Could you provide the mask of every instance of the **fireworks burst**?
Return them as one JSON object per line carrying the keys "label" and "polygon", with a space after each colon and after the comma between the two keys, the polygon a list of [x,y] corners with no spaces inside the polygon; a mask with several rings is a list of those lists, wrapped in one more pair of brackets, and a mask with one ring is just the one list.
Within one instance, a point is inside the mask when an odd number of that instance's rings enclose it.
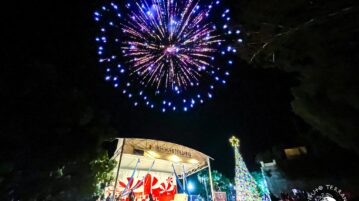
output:
{"label": "fireworks burst", "polygon": [[[212,2],[208,4],[201,4],[200,0],[134,0],[121,6],[113,3],[108,6],[103,6],[101,11],[95,11],[94,16],[96,21],[100,22],[100,35],[95,39],[99,44],[98,48],[99,62],[106,66],[106,80],[113,82],[115,88],[121,88],[123,93],[133,100],[135,107],[142,103],[152,108],[158,108],[164,112],[168,110],[180,110],[187,111],[198,103],[202,103],[207,99],[213,97],[214,89],[219,83],[226,84],[225,77],[230,76],[224,63],[231,65],[230,53],[236,53],[236,49],[228,45],[230,36],[239,36],[240,30],[232,31],[229,27],[229,9],[220,12],[220,1]],[[217,14],[222,17],[213,17]],[[218,55],[223,58],[216,59]]]}

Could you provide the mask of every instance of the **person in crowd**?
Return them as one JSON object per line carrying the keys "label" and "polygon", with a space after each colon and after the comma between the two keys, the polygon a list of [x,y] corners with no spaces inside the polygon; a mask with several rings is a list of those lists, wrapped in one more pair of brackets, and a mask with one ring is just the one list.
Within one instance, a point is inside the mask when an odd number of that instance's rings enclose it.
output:
{"label": "person in crowd", "polygon": [[149,195],[149,201],[154,201],[151,193]]}
{"label": "person in crowd", "polygon": [[135,197],[132,189],[129,194],[129,201],[135,201]]}
{"label": "person in crowd", "polygon": [[117,195],[115,199],[115,201],[120,201],[121,200],[121,196],[119,195]]}
{"label": "person in crowd", "polygon": [[111,194],[112,196],[111,192],[106,199],[106,201],[111,201]]}

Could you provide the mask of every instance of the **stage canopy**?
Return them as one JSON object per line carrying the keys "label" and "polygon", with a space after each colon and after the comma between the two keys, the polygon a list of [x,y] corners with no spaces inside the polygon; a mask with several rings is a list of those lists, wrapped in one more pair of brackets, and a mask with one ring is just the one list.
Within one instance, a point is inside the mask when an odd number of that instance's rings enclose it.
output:
{"label": "stage canopy", "polygon": [[[137,164],[137,170],[144,171],[151,169],[151,172],[173,174],[173,167],[180,178],[184,172],[187,176],[192,174],[207,167],[209,162],[210,157],[194,149],[181,145],[169,142],[149,139],[133,138],[118,138],[118,143],[116,151],[113,158],[119,161],[122,152],[123,150],[120,168],[122,170],[134,170]],[[124,141],[125,146],[122,147]]]}

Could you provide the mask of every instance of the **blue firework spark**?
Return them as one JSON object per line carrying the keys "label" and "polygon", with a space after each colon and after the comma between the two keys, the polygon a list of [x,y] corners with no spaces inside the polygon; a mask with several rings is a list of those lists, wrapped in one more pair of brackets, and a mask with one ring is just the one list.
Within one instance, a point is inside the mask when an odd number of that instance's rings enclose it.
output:
{"label": "blue firework spark", "polygon": [[101,27],[97,40],[99,61],[106,68],[105,80],[110,82],[132,101],[134,106],[145,105],[152,109],[156,108],[163,112],[170,111],[188,111],[197,105],[202,104],[207,100],[213,98],[215,89],[226,83],[229,75],[229,68],[233,63],[231,56],[238,51],[229,44],[237,38],[241,31],[230,29],[230,9],[221,9],[220,1],[206,3],[200,0],[133,0],[119,5],[113,2],[108,5],[102,6],[101,10],[94,12],[94,17]]}

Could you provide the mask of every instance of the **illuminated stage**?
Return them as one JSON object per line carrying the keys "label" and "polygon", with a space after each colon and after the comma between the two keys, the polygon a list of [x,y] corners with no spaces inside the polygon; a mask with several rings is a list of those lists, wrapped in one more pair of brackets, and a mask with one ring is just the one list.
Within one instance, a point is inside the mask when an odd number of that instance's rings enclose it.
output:
{"label": "illuminated stage", "polygon": [[[114,170],[115,181],[109,186],[105,188],[105,193],[106,197],[111,194],[115,193],[115,197],[121,195],[122,201],[128,200],[128,194],[133,190],[135,197],[135,201],[148,201],[150,193],[155,201],[186,200],[181,193],[186,192],[186,177],[207,168],[210,170],[210,157],[194,149],[178,144],[162,141],[148,139],[130,138],[119,138],[117,147],[113,159],[115,159],[119,165]],[[213,186],[211,181],[211,195],[213,195]],[[210,180],[212,180],[210,174]]]}

